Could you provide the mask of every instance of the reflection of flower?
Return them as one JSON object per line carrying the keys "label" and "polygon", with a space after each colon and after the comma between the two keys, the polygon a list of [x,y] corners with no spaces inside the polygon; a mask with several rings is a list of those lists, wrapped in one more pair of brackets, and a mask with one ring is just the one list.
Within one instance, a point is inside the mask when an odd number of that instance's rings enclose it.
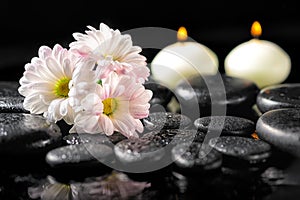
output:
{"label": "reflection of flower", "polygon": [[77,58],[70,52],[59,45],[55,45],[53,50],[45,46],[40,47],[39,52],[39,57],[35,57],[30,61],[32,62],[25,65],[25,71],[22,78],[20,80],[20,86],[18,90],[21,95],[25,96],[24,104],[24,108],[35,114],[40,114],[44,113],[45,116],[52,121],[57,121],[63,119],[69,124],[73,123],[74,114],[73,110],[69,104],[69,100],[68,96],[69,92],[69,83],[72,78],[75,65]]}
{"label": "reflection of flower", "polygon": [[28,193],[31,199],[51,200],[54,199],[64,200],[75,199],[98,200],[105,200],[120,199],[125,200],[137,195],[141,193],[145,189],[151,187],[150,183],[144,182],[139,182],[129,179],[127,175],[120,172],[114,171],[110,174],[99,177],[88,178],[82,182],[76,182],[69,184],[64,184],[57,182],[51,177],[49,176],[47,181],[36,187],[32,187],[28,188]]}
{"label": "reflection of flower", "polygon": [[146,65],[146,58],[138,53],[141,53],[141,48],[137,46],[132,46],[132,41],[130,35],[122,35],[119,30],[115,30],[111,29],[105,24],[101,23],[98,31],[96,29],[90,26],[87,27],[91,30],[86,31],[86,34],[74,33],[73,35],[76,41],[70,43],[70,47],[71,51],[77,52],[80,56],[85,57],[89,57],[94,59],[94,63],[98,65],[99,75],[99,79],[105,78],[113,71],[119,74],[125,74],[129,75],[137,81],[137,82],[144,83],[144,82],[150,74],[150,71]]}
{"label": "reflection of flower", "polygon": [[114,131],[118,131],[127,137],[138,137],[136,131],[141,133],[143,130],[143,125],[139,119],[148,117],[150,104],[148,103],[152,96],[152,92],[149,90],[145,90],[144,86],[135,82],[131,77],[124,75],[119,76],[115,73],[111,73],[107,78],[103,80],[101,84],[97,84],[95,80],[95,88],[94,93],[91,93],[81,100],[81,105],[82,111],[76,115],[75,122],[72,131],[81,132],[96,133],[103,132],[110,136]]}

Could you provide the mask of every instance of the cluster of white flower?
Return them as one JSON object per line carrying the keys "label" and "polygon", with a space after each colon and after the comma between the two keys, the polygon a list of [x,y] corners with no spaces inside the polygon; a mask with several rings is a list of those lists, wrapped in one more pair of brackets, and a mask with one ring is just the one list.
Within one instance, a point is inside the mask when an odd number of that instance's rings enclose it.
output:
{"label": "cluster of white flower", "polygon": [[145,57],[139,53],[143,50],[137,46],[133,46],[130,35],[122,35],[119,30],[113,30],[102,22],[98,30],[90,26],[86,33],[73,33],[74,41],[69,44],[69,49],[64,48],[57,43],[52,49],[46,46],[41,46],[38,53],[38,57],[32,58],[31,62],[25,65],[25,71],[20,81],[19,93],[25,97],[24,102],[24,108],[34,114],[42,114],[50,121],[56,122],[62,120],[73,126],[69,132],[86,133],[103,133],[107,135],[111,135],[116,131],[121,133],[127,137],[139,137],[138,132],[143,132],[143,126],[140,119],[147,117],[149,113],[150,106],[149,101],[152,97],[152,92],[144,87],[144,83],[150,75],[150,71],[147,65]]}

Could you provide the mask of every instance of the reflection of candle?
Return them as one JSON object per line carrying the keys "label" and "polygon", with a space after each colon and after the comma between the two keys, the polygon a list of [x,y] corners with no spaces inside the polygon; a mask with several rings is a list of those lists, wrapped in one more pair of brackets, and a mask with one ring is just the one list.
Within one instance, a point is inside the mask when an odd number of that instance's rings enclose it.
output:
{"label": "reflection of candle", "polygon": [[257,21],[252,24],[251,31],[252,37],[257,37],[239,45],[230,52],[225,59],[224,67],[227,75],[234,76],[251,80],[255,82],[257,86],[261,88],[269,85],[276,84],[283,82],[288,76],[290,72],[291,66],[291,61],[289,55],[280,47],[276,44],[269,41],[263,40],[259,40],[258,38],[261,34],[262,30],[260,25]]}
{"label": "reflection of candle", "polygon": [[186,28],[182,27],[178,31],[177,37],[179,41],[166,47],[159,52],[154,58],[151,63],[151,72],[154,79],[172,89],[175,87],[178,81],[193,75],[206,74],[215,74],[218,70],[218,59],[215,53],[205,46],[196,42],[192,42],[184,41],[188,38]]}

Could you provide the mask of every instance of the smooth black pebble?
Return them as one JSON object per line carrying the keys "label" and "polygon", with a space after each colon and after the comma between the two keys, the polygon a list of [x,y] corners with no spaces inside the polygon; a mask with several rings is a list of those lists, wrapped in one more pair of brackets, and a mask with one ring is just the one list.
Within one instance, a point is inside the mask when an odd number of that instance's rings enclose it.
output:
{"label": "smooth black pebble", "polygon": [[109,143],[109,139],[104,135],[100,134],[95,134],[83,133],[77,134],[79,133],[71,133],[71,134],[64,136],[63,139],[64,140],[66,144],[74,145],[75,144],[96,143],[94,144],[105,144]]}
{"label": "smooth black pebble", "polygon": [[205,132],[210,131],[221,133],[221,135],[243,136],[250,136],[255,130],[255,123],[251,120],[245,118],[234,116],[205,116],[207,117],[202,117],[195,120],[194,123],[195,127],[201,131]]}
{"label": "smooth black pebble", "polygon": [[153,163],[152,164],[160,161],[164,155],[165,151],[163,147],[165,147],[165,144],[163,143],[152,141],[152,138],[147,137],[147,138],[128,139],[118,142],[114,147],[114,151],[117,159],[119,160],[126,165],[129,164],[134,164]]}
{"label": "smooth black pebble", "polygon": [[199,141],[203,141],[206,134],[193,130],[171,129],[164,129],[162,130],[157,130],[149,132],[145,134],[140,138],[134,139],[127,139],[117,143],[114,147],[115,154],[118,160],[126,166],[130,166],[137,167],[138,165],[138,170],[144,169],[151,165],[151,167],[162,166],[169,166],[172,162],[171,151],[174,146],[178,144],[185,143],[191,143],[197,139]]}
{"label": "smooth black pebble", "polygon": [[59,147],[48,152],[46,156],[46,161],[50,166],[55,167],[73,167],[71,166],[81,167],[88,166],[86,167],[99,166],[105,165],[100,163],[102,162],[109,161],[113,159],[113,151],[112,147],[104,144],[88,143],[78,144],[70,145]]}
{"label": "smooth black pebble", "polygon": [[189,128],[192,124],[192,122],[190,118],[182,114],[169,112],[152,112],[154,113],[150,113],[147,118],[142,119],[142,121],[146,129],[151,131],[152,130],[171,129],[182,129]]}
{"label": "smooth black pebble", "polygon": [[28,114],[24,113],[0,113],[0,144],[1,154],[8,155],[14,154],[17,155],[21,155],[29,153],[36,154],[42,153],[61,145],[62,136],[59,127],[54,123],[49,122],[43,117],[39,115]]}
{"label": "smooth black pebble", "polygon": [[203,142],[206,135],[205,133],[192,129],[161,129],[163,130],[151,131],[143,135],[142,138],[151,140],[151,141],[163,146],[170,145],[168,144],[175,145],[181,143],[197,141],[198,142]]}
{"label": "smooth black pebble", "polygon": [[192,143],[181,143],[176,145],[172,150],[172,157],[174,161],[175,170],[178,170],[178,172],[191,174],[201,172],[208,170],[212,170],[220,168],[222,163],[222,154],[208,145],[203,144],[198,142],[194,142]]}
{"label": "smooth black pebble", "polygon": [[[249,113],[256,101],[256,97],[259,91],[257,85],[252,81],[229,76],[222,74],[221,76],[217,75],[213,75],[193,76],[186,80],[179,82],[174,91],[174,93],[178,100],[181,106],[181,110],[186,111],[182,114],[189,113],[189,117],[193,120],[203,116],[218,115],[224,115],[227,113],[228,115],[239,116],[247,118],[250,118]],[[196,106],[200,107],[199,108],[199,113],[197,113]],[[215,107],[214,112],[212,112],[212,107]]]}
{"label": "smooth black pebble", "polygon": [[172,91],[167,87],[163,85],[160,83],[158,83],[150,76],[146,82],[144,84],[145,88],[151,90],[153,93],[153,95],[150,101],[148,102],[152,105],[150,106],[161,105],[165,108],[166,108],[171,99],[174,95]]}
{"label": "smooth black pebble", "polygon": [[28,111],[24,109],[23,105],[24,97],[19,94],[18,91],[18,87],[20,86],[18,82],[6,81],[0,81],[0,112],[15,113],[28,113]]}
{"label": "smooth black pebble", "polygon": [[264,162],[271,156],[271,145],[266,142],[262,140],[258,140],[251,138],[242,137],[234,136],[220,136],[222,137],[218,137],[210,139],[209,144],[210,146],[214,148],[220,152],[224,155],[231,157],[236,158],[247,161],[251,164],[254,164]]}
{"label": "smooth black pebble", "polygon": [[300,109],[292,108],[284,108],[280,109],[273,110],[266,112],[261,116],[257,122],[256,127],[259,138],[268,142],[273,145],[279,149],[297,156],[300,157]]}
{"label": "smooth black pebble", "polygon": [[287,84],[282,84],[270,86],[266,87],[261,90],[257,96],[257,106],[260,111],[260,112],[264,113],[270,110],[278,109],[283,108],[300,108],[300,84],[298,83],[291,83]]}
{"label": "smooth black pebble", "polygon": [[66,144],[75,144],[90,143],[94,143],[112,145],[117,143],[125,139],[127,139],[125,136],[118,132],[113,132],[115,133],[109,136],[108,136],[101,133],[96,134],[82,133],[74,133],[64,136],[63,139],[64,140]]}

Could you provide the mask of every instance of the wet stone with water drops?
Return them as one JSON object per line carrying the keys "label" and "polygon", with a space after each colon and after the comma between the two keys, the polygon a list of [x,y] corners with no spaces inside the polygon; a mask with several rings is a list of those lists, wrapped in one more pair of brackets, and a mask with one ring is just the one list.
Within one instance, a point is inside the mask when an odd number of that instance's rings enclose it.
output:
{"label": "wet stone with water drops", "polygon": [[107,138],[102,136],[102,134],[99,138],[99,134],[94,134],[84,133],[80,134],[76,133],[72,133],[72,134],[67,135],[63,137],[63,139],[65,143],[70,145],[81,144],[93,142],[98,143],[105,143],[107,140]]}
{"label": "wet stone with water drops", "polygon": [[165,147],[164,143],[158,142],[153,141],[151,138],[145,138],[141,137],[143,138],[132,139],[128,139],[118,142],[114,147],[114,151],[117,159],[122,163],[126,165],[131,164],[142,164],[140,165],[147,163],[154,164],[157,162],[161,161],[165,153],[165,151],[163,147]]}
{"label": "wet stone with water drops", "polygon": [[266,87],[261,90],[257,96],[257,106],[260,111],[260,112],[264,113],[270,110],[272,110],[282,108],[300,108],[300,84],[298,83],[291,83],[287,84],[282,84],[270,86]]}
{"label": "wet stone with water drops", "polygon": [[150,165],[155,166],[156,164],[161,165],[168,165],[172,163],[171,153],[172,147],[178,144],[185,143],[191,143],[195,140],[204,141],[205,134],[201,132],[197,132],[196,130],[188,129],[185,130],[181,129],[163,129],[149,132],[145,134],[140,138],[134,139],[127,139],[120,142],[115,145],[114,149],[116,156],[118,160],[125,165],[138,166],[140,170]]}
{"label": "wet stone with water drops", "polygon": [[221,133],[221,135],[243,136],[251,136],[251,135],[255,130],[255,123],[251,120],[245,118],[234,116],[205,116],[207,117],[202,117],[195,120],[194,123],[195,127],[204,132],[211,131]]}
{"label": "wet stone with water drops", "polygon": [[220,136],[222,137],[214,138],[210,139],[209,144],[212,147],[223,154],[224,156],[224,162],[226,158],[230,159],[231,158],[236,158],[237,160],[246,161],[251,164],[254,164],[266,162],[266,161],[271,155],[271,145],[266,142],[262,140],[258,140],[251,138],[232,136]]}
{"label": "wet stone with water drops", "polygon": [[181,143],[176,145],[172,150],[172,157],[174,161],[174,170],[184,174],[189,174],[200,173],[206,171],[218,169],[221,167],[222,161],[222,154],[208,145],[197,142],[192,142],[194,143]]}
{"label": "wet stone with water drops", "polygon": [[28,111],[24,109],[23,105],[24,97],[19,94],[18,91],[19,84],[18,82],[6,81],[0,81],[0,112],[15,113],[28,113]]}
{"label": "wet stone with water drops", "polygon": [[191,120],[188,116],[182,114],[169,112],[152,112],[154,113],[150,113],[148,117],[144,118],[142,121],[145,127],[145,129],[150,130],[172,129],[184,129],[188,128],[192,125],[192,121]]}
{"label": "wet stone with water drops", "polygon": [[142,138],[147,138],[153,141],[160,143],[165,146],[171,144],[171,145],[175,145],[181,143],[198,141],[196,142],[203,142],[206,135],[204,132],[198,131],[194,129],[163,129],[161,130],[151,131],[143,135]]}
{"label": "wet stone with water drops", "polygon": [[151,90],[153,93],[153,95],[150,101],[148,102],[152,105],[150,106],[160,105],[166,108],[171,99],[174,95],[172,91],[167,87],[157,82],[150,76],[146,82],[144,84],[145,88]]}
{"label": "wet stone with water drops", "polygon": [[42,154],[48,151],[61,145],[62,135],[58,126],[54,123],[49,123],[46,119],[39,115],[35,115],[23,113],[0,113],[0,144],[1,154],[8,155],[38,154]]}
{"label": "wet stone with water drops", "polygon": [[256,101],[256,97],[259,90],[257,86],[254,82],[247,80],[229,76],[221,73],[221,76],[217,75],[213,75],[193,76],[186,80],[179,82],[175,89],[174,93],[178,99],[181,104],[182,109],[189,113],[196,114],[192,117],[192,121],[199,117],[199,113],[197,117],[197,114],[195,108],[197,102],[199,108],[199,112],[201,117],[208,116],[212,115],[212,107],[218,108],[218,115],[223,115],[226,113],[220,113],[225,107],[227,115],[231,115],[249,118],[253,118],[249,114],[252,108]]}
{"label": "wet stone with water drops", "polygon": [[127,139],[125,136],[118,132],[113,132],[115,133],[109,136],[108,136],[103,133],[92,134],[88,133],[74,133],[64,136],[63,139],[66,144],[72,144],[91,143],[101,143],[109,145],[117,144],[116,143],[125,139]]}
{"label": "wet stone with water drops", "polygon": [[268,142],[277,148],[283,151],[288,152],[295,156],[300,157],[300,108],[296,109],[297,108],[283,108],[281,109],[271,110],[265,113],[261,116],[257,122],[256,127],[258,136],[263,140]]}
{"label": "wet stone with water drops", "polygon": [[102,162],[110,161],[114,158],[113,153],[113,149],[109,146],[104,144],[90,143],[82,143],[78,144],[63,146],[59,147],[48,152],[46,156],[46,162],[52,167],[59,168],[59,167],[63,168],[74,167],[102,167],[106,168]]}
{"label": "wet stone with water drops", "polygon": [[107,136],[103,134],[99,134],[81,133],[73,133],[68,135],[67,135],[63,137],[64,142],[67,144],[73,145],[76,144],[95,143],[96,144],[109,144],[111,143]]}

